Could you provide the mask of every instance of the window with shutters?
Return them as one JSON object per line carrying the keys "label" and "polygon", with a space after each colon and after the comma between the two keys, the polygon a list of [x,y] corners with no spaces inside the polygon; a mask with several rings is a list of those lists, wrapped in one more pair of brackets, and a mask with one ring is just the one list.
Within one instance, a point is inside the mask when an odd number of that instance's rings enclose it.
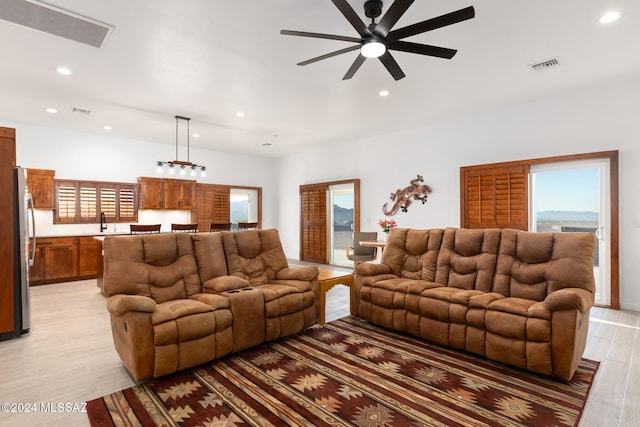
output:
{"label": "window with shutters", "polygon": [[488,165],[461,168],[461,225],[466,228],[512,228],[524,230],[528,229],[528,165],[521,164],[512,166]]}
{"label": "window with shutters", "polygon": [[71,181],[55,180],[55,202],[54,223],[76,224],[81,223],[100,223],[100,213],[104,213],[108,222],[137,222],[136,184],[126,183],[99,182],[87,181]]}

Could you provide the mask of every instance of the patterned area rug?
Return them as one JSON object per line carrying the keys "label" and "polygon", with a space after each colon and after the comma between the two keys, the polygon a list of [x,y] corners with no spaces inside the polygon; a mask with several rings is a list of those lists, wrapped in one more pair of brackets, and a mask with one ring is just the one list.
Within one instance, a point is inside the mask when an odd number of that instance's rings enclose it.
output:
{"label": "patterned area rug", "polygon": [[271,426],[357,426],[376,427],[401,426],[577,426],[599,362],[583,359],[572,381],[565,382],[534,375],[376,327],[351,316],[322,326],[318,325],[294,336],[241,352],[196,368],[151,381],[89,402],[88,413],[92,426]]}

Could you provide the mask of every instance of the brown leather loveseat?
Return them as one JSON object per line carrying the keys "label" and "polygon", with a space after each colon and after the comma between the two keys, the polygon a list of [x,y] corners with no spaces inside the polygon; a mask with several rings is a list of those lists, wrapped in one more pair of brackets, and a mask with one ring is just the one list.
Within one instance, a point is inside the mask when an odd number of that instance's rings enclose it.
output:
{"label": "brown leather loveseat", "polygon": [[534,233],[505,229],[460,229],[456,228],[421,230],[393,228],[379,264],[363,263],[357,265],[355,283],[352,293],[356,314],[371,323],[404,332],[447,346],[477,354],[499,362],[540,373],[568,379],[573,376],[586,344],[590,309],[593,304],[595,288],[593,268],[596,241],[594,235],[587,233]]}
{"label": "brown leather loveseat", "polygon": [[319,312],[317,267],[289,268],[276,229],[195,234],[177,233],[131,236],[109,236],[104,239],[104,285],[115,348],[131,375],[137,380],[165,375],[201,364],[236,351],[299,332],[318,322]]}

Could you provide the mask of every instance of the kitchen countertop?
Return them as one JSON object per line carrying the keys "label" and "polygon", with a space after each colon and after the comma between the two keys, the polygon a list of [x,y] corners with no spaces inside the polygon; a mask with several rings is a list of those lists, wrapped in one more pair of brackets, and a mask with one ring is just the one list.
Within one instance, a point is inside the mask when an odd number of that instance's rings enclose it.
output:
{"label": "kitchen countertop", "polygon": [[52,235],[37,235],[36,237],[37,239],[42,238],[54,238],[77,237],[103,237],[111,235],[128,235],[131,233],[124,231],[120,232],[119,230],[115,232],[111,231],[109,232],[98,232],[92,233],[88,232],[82,233],[72,233]]}

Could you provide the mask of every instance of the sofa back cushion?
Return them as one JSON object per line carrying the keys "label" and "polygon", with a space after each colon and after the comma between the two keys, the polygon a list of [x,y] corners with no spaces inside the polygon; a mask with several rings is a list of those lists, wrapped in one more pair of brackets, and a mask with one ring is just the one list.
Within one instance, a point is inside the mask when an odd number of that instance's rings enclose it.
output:
{"label": "sofa back cushion", "polygon": [[391,228],[387,242],[382,254],[381,262],[390,266],[393,274],[400,277],[419,280],[434,281],[435,277],[438,252],[441,244],[444,230],[440,229],[421,230],[401,228]]}
{"label": "sofa back cushion", "polygon": [[592,233],[533,233],[516,230],[504,229],[502,233],[498,255],[493,291],[508,296],[540,301],[544,300],[549,293],[568,287],[584,289],[592,293],[596,291],[593,271],[596,240]]}
{"label": "sofa back cushion", "polygon": [[169,233],[164,234],[127,236],[107,236],[103,242],[104,256],[104,293],[108,296],[119,294],[143,295],[152,298],[158,303],[176,299],[187,298],[202,291],[190,236],[186,233]]}
{"label": "sofa back cushion", "polygon": [[229,275],[240,277],[249,281],[252,286],[266,284],[275,279],[277,272],[289,266],[280,241],[278,231],[274,229],[267,229],[263,230],[249,230],[237,232],[221,232],[228,271]]}
{"label": "sofa back cushion", "polygon": [[213,278],[227,275],[227,268],[221,233],[217,232],[213,233],[195,233],[191,235],[193,243],[195,257],[198,265],[200,280],[202,284]]}
{"label": "sofa back cushion", "polygon": [[452,287],[469,290],[480,290],[486,292],[491,291],[501,233],[500,229],[471,229],[449,228],[444,231],[442,242],[437,260],[437,266],[435,278],[436,282]]}

